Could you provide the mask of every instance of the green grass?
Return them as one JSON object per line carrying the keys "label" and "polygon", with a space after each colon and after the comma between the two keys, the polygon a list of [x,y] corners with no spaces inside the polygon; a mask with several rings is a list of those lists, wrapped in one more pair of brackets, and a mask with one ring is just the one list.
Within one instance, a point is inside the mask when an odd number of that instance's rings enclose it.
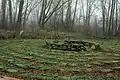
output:
{"label": "green grass", "polygon": [[42,47],[45,43],[44,44],[44,40],[39,40],[35,39],[37,40],[0,40],[0,74],[4,74],[10,76],[16,76],[22,78],[26,80],[37,80],[41,79],[54,80],[119,80],[120,70],[120,41],[118,40],[86,40],[98,43],[102,46],[101,47],[106,51],[96,51],[78,52],[68,51],[54,50],[46,49]]}

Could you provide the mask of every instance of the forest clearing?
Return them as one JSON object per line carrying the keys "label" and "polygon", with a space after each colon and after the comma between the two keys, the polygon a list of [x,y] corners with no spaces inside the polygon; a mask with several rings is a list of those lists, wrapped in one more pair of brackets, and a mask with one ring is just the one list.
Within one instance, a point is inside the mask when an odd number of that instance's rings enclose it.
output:
{"label": "forest clearing", "polygon": [[76,80],[80,79],[87,80],[119,80],[120,78],[120,41],[118,40],[89,40],[91,41],[99,43],[103,49],[107,50],[105,51],[65,51],[61,50],[49,49],[43,48],[43,44],[44,46],[45,44],[44,40],[39,39],[31,40],[26,40],[22,39],[20,40],[0,40],[0,73],[1,75],[5,75],[13,77],[21,78],[25,80],[33,80],[38,79],[38,80],[42,79],[53,80]]}
{"label": "forest clearing", "polygon": [[0,80],[120,80],[120,0],[0,0]]}

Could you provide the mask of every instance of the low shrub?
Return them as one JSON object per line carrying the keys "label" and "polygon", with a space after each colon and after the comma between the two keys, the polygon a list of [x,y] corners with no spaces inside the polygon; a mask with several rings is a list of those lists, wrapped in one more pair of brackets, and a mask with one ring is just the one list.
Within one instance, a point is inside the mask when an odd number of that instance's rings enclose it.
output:
{"label": "low shrub", "polygon": [[[51,31],[49,32],[45,30],[41,30],[38,32],[23,32],[23,34],[21,34],[21,38],[24,39],[65,39],[67,37],[66,33],[62,32],[58,32],[58,33],[54,31]],[[11,39],[15,38],[15,31],[1,31],[0,34],[0,39]]]}
{"label": "low shrub", "polygon": [[15,32],[13,31],[1,31],[0,34],[0,39],[10,39],[15,38]]}

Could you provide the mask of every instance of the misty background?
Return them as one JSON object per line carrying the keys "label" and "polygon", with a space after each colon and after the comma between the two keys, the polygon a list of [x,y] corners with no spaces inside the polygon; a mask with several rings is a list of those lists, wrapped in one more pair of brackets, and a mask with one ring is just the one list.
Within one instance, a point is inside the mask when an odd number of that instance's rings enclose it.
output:
{"label": "misty background", "polygon": [[120,32],[119,22],[120,20],[120,1],[118,0],[0,0],[0,24],[1,34],[3,34],[2,31],[5,33],[5,31],[12,31],[12,37],[21,37],[21,33],[20,32],[21,30],[29,36],[31,36],[27,34],[30,34],[35,37],[39,35],[37,34],[50,34],[46,32],[53,32],[54,35],[57,36],[62,32],[69,34],[73,34],[75,33],[87,36],[91,36],[104,38],[113,37],[118,37]]}

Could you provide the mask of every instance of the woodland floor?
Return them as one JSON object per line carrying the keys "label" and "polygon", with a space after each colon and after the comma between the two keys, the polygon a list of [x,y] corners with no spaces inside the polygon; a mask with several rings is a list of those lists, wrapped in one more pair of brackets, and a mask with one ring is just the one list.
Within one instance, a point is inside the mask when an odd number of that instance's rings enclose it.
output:
{"label": "woodland floor", "polygon": [[42,47],[45,43],[44,44],[44,40],[40,40],[36,39],[37,40],[0,40],[0,74],[4,76],[7,76],[27,80],[39,80],[43,79],[52,80],[120,80],[120,41],[118,40],[86,40],[89,41],[96,42],[100,44],[101,46],[105,51],[94,51],[78,52],[68,51],[54,50],[46,49]]}

